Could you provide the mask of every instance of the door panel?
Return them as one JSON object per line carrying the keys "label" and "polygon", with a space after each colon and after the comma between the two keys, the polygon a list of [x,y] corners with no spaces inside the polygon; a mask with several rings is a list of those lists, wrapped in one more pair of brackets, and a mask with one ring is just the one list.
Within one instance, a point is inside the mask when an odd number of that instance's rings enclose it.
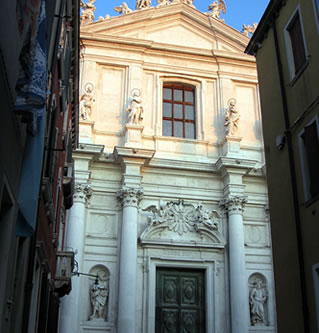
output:
{"label": "door panel", "polygon": [[176,269],[158,268],[156,276],[156,333],[205,333],[205,312],[204,271],[200,270]]}

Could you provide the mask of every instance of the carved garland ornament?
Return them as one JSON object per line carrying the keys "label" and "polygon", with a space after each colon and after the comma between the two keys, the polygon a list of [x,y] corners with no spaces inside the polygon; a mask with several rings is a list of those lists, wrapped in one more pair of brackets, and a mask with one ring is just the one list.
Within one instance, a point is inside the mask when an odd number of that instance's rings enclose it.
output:
{"label": "carved garland ornament", "polygon": [[192,233],[196,232],[202,235],[216,233],[214,238],[218,242],[222,240],[216,235],[219,234],[219,229],[220,217],[217,211],[213,211],[208,209],[201,204],[196,207],[191,204],[186,204],[182,199],[177,202],[169,202],[164,205],[162,205],[158,208],[154,205],[150,206],[142,211],[152,212],[152,216],[148,216],[148,226],[141,237],[145,236],[152,233],[152,230],[167,229],[176,233],[181,236],[187,233]]}

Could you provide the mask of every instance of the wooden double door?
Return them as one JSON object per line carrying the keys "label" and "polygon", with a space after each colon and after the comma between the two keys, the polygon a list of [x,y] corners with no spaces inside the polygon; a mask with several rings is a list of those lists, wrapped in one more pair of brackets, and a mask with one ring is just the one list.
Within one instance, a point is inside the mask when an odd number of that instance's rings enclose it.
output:
{"label": "wooden double door", "polygon": [[205,333],[205,276],[203,270],[176,269],[158,268],[156,274],[156,333]]}

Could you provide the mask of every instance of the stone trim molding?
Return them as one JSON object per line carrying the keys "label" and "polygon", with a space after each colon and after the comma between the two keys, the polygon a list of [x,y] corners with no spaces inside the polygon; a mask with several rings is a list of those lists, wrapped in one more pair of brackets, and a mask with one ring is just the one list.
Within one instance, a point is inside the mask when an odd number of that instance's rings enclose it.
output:
{"label": "stone trim molding", "polygon": [[121,202],[122,206],[132,206],[137,208],[139,204],[142,199],[144,192],[142,188],[123,187],[120,191],[117,192],[117,200]]}
{"label": "stone trim molding", "polygon": [[74,202],[81,202],[85,204],[87,204],[92,195],[93,191],[90,184],[75,184],[74,190],[74,194],[73,196]]}
{"label": "stone trim molding", "polygon": [[219,206],[227,211],[229,215],[238,214],[242,215],[244,210],[245,205],[247,202],[247,196],[236,195],[236,196],[229,195],[220,201]]}

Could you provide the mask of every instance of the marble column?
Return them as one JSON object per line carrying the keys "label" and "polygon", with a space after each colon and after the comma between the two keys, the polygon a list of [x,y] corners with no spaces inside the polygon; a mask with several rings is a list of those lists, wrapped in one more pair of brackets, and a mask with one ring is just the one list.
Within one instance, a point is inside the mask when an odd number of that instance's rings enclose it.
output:
{"label": "marble column", "polygon": [[123,208],[120,253],[120,265],[119,288],[118,313],[118,333],[136,333],[136,285],[137,263],[137,207],[143,195],[143,191],[141,188],[125,187],[125,185],[118,194],[118,199],[122,202]]}
{"label": "marble column", "polygon": [[[65,248],[72,250],[76,253],[75,258],[78,264],[78,271],[82,272],[84,240],[85,207],[92,194],[91,186],[87,184],[75,184],[75,192],[73,198],[73,205],[70,211],[67,223],[67,226]],[[80,297],[81,293],[80,277],[74,276],[72,279],[72,289],[69,295],[64,296],[61,300],[59,328],[59,333],[63,333],[78,332],[80,323],[79,312]]]}
{"label": "marble column", "polygon": [[245,262],[244,228],[243,221],[243,209],[246,202],[246,198],[242,196],[228,196],[223,200],[221,201],[220,205],[226,209],[228,213],[229,237],[229,255],[230,277],[230,289],[231,311],[231,321],[232,333],[247,333],[249,329],[249,310],[248,283],[246,275]]}

